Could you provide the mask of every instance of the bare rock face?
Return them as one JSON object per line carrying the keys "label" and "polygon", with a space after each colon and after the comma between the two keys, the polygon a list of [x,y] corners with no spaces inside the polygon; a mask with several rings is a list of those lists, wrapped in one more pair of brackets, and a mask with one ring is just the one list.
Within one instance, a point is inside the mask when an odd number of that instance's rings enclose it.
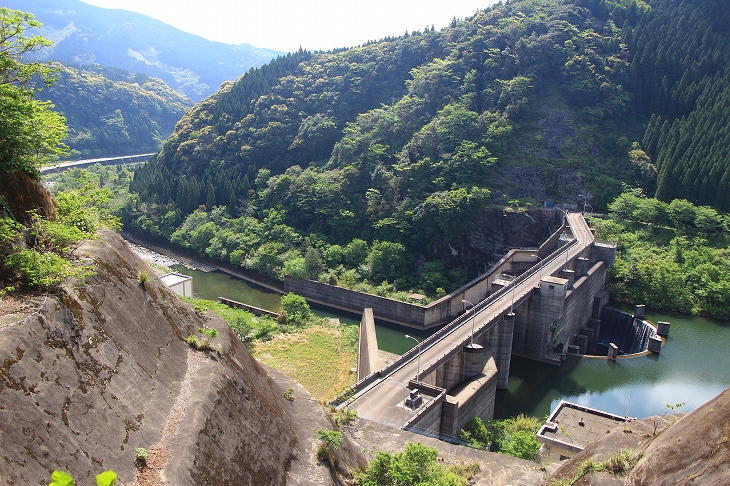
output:
{"label": "bare rock face", "polygon": [[[14,172],[10,173],[2,173],[0,177],[0,201],[12,214],[17,221],[28,226],[31,222],[27,212],[34,209],[38,211],[39,215],[46,219],[55,219],[55,203],[48,192],[39,181],[33,179],[24,172]],[[0,213],[4,209],[0,206]]]}
{"label": "bare rock face", "polygon": [[[33,312],[0,316],[0,484],[21,485],[48,484],[53,469],[67,470],[79,484],[93,484],[95,475],[110,468],[120,476],[120,484],[259,484],[274,485],[287,483],[287,470],[297,439],[284,411],[281,391],[220,318],[201,318],[153,275],[147,282],[138,275],[146,267],[116,235],[109,233],[80,247],[78,256],[96,268],[96,274],[82,283],[67,286],[56,295],[39,296]],[[202,326],[217,328],[221,334],[211,342],[218,351],[193,351],[184,340]],[[145,469],[135,465],[135,449],[139,446],[150,451]]]}
{"label": "bare rock face", "polygon": [[512,248],[527,247],[537,247],[547,239],[562,224],[562,212],[552,210],[508,211],[500,209],[487,209],[480,214],[469,226],[465,234],[446,243],[436,246],[429,251],[429,260],[441,261],[447,269],[461,267],[467,277],[474,278],[486,271]]}
{"label": "bare rock face", "polygon": [[718,396],[688,414],[656,438],[646,449],[642,458],[630,475],[628,482],[635,485],[662,484],[674,485],[685,484],[730,484],[730,390],[726,390]]}

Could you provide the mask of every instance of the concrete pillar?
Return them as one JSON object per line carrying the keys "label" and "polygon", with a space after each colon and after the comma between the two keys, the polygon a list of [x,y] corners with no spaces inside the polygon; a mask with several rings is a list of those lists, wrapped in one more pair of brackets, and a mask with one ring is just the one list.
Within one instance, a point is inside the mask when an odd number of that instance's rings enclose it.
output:
{"label": "concrete pillar", "polygon": [[507,388],[508,384],[512,345],[514,330],[515,316],[514,312],[505,314],[502,324],[496,327],[499,329],[496,339],[497,346],[490,346],[495,356],[498,371],[497,382],[497,388],[502,389]]}
{"label": "concrete pillar", "polygon": [[661,350],[662,342],[663,342],[661,337],[657,336],[652,336],[649,338],[648,349],[650,351],[659,354]]}
{"label": "concrete pillar", "polygon": [[598,292],[594,298],[591,318],[600,320],[603,308],[607,305],[610,299],[610,295],[607,290],[603,289]]}
{"label": "concrete pillar", "polygon": [[577,273],[573,270],[567,269],[562,269],[560,273],[561,277],[567,280],[568,280],[568,287],[571,287],[575,281],[575,273]]}
{"label": "concrete pillar", "polygon": [[610,360],[616,361],[618,354],[618,347],[615,343],[610,343],[608,349],[608,356]]}
{"label": "concrete pillar", "polygon": [[372,308],[364,308],[360,326],[358,344],[357,382],[380,368],[379,364],[379,351]]}
{"label": "concrete pillar", "polygon": [[592,336],[589,340],[588,347],[588,352],[592,354],[595,353],[601,326],[601,322],[600,319],[590,319],[588,322],[588,327],[592,329]]}
{"label": "concrete pillar", "polygon": [[578,347],[578,354],[585,355],[587,350],[588,340],[588,336],[581,334],[576,334],[573,339],[574,345]]}
{"label": "concrete pillar", "polygon": [[442,404],[442,413],[441,418],[440,433],[449,436],[458,436],[461,430],[457,430],[459,414],[459,402],[452,397],[447,395],[444,402]]}
{"label": "concrete pillar", "polygon": [[469,379],[481,373],[485,365],[484,359],[486,354],[485,353],[484,347],[475,343],[474,344],[465,346],[462,351],[463,355],[463,375],[464,379]]}
{"label": "concrete pillar", "polygon": [[643,319],[643,318],[645,314],[645,305],[635,305],[634,317],[638,318]]}
{"label": "concrete pillar", "polygon": [[661,321],[657,323],[657,333],[658,335],[663,337],[667,337],[669,332],[670,324],[669,322]]}
{"label": "concrete pillar", "polygon": [[580,257],[575,260],[574,265],[576,272],[577,277],[580,277],[586,275],[590,266],[590,260],[585,257]]}
{"label": "concrete pillar", "polygon": [[471,379],[481,373],[484,367],[487,354],[485,348],[479,344],[475,343],[472,345],[468,345],[463,348],[461,352],[455,355],[440,367],[431,375],[435,375],[434,385],[449,390],[458,385],[464,381]]}

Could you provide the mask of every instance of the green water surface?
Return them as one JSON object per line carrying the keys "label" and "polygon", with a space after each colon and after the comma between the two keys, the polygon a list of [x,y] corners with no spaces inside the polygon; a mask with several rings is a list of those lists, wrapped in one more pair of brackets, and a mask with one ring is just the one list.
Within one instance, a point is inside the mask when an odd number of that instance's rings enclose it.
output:
{"label": "green water surface", "polygon": [[562,399],[617,414],[641,418],[668,412],[667,404],[685,403],[679,411],[688,412],[709,400],[730,386],[730,323],[694,316],[653,312],[647,312],[646,319],[652,322],[667,321],[671,323],[669,335],[660,353],[620,359],[615,362],[602,358],[570,358],[558,369],[513,356],[508,389],[498,391],[495,416],[501,418],[523,413],[540,417],[548,415]]}

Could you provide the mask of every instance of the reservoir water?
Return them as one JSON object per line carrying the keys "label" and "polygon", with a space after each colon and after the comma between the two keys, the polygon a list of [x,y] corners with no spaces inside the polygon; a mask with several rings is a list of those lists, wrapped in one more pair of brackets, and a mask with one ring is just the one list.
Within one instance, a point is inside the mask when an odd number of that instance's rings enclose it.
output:
{"label": "reservoir water", "polygon": [[[692,316],[647,311],[645,318],[652,322],[667,321],[671,323],[669,336],[659,355],[651,354],[630,358],[620,358],[615,362],[602,358],[587,358],[569,357],[560,369],[513,356],[508,389],[498,390],[495,417],[500,418],[524,413],[544,418],[562,399],[621,415],[627,414],[639,418],[668,412],[667,404],[685,403],[679,411],[688,412],[730,387],[730,323]],[[279,310],[280,297],[276,293],[260,289],[234,277],[218,272],[199,272],[175,265],[175,271],[193,276],[196,297],[214,300],[221,296],[273,311]],[[379,323],[377,327],[378,344],[382,350],[401,355],[416,344],[404,334],[411,334],[420,340],[428,334]],[[338,317],[341,321],[352,324],[359,323],[360,316],[313,308],[320,317]]]}
{"label": "reservoir water", "polygon": [[495,416],[499,418],[523,413],[540,417],[548,415],[562,399],[617,414],[640,418],[669,412],[667,405],[685,404],[678,411],[688,412],[709,400],[730,386],[730,323],[700,317],[647,311],[645,318],[653,323],[666,320],[671,323],[669,335],[659,354],[650,354],[628,358],[620,358],[615,362],[603,358],[571,357],[559,368],[550,367],[527,360],[513,357],[508,389],[498,391]]}

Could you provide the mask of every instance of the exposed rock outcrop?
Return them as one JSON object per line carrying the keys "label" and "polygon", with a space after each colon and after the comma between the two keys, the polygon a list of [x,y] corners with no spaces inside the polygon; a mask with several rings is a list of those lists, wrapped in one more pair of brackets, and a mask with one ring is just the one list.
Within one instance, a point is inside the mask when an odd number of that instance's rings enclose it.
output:
{"label": "exposed rock outcrop", "polygon": [[32,178],[27,173],[19,172],[2,173],[0,177],[0,217],[5,210],[9,211],[16,220],[22,224],[29,225],[31,221],[28,211],[36,209],[40,217],[47,219],[54,219],[56,206],[51,196],[39,181]]}
{"label": "exposed rock outcrop", "polygon": [[428,259],[442,262],[446,268],[457,268],[461,267],[467,277],[473,278],[485,272],[512,248],[527,247],[539,247],[562,223],[562,212],[554,210],[506,211],[501,209],[485,209],[469,225],[467,232],[447,243],[434,246],[429,252]]}
{"label": "exposed rock outcrop", "polygon": [[[730,390],[726,390],[718,396],[686,415],[666,415],[648,418],[615,427],[605,436],[591,444],[574,457],[562,465],[544,484],[554,484],[558,480],[578,479],[572,484],[587,485],[674,485],[697,484],[730,484]],[[627,471],[603,472],[590,471],[581,476],[582,465],[592,462],[596,463],[607,462],[623,449],[628,450],[636,460],[635,464],[628,464]]]}
{"label": "exposed rock outcrop", "polygon": [[[153,275],[148,281],[138,276],[146,265],[113,233],[104,233],[100,239],[87,242],[77,251],[83,263],[93,264],[97,272],[84,283],[67,284],[58,294],[37,298],[34,312],[0,316],[0,484],[23,485],[48,484],[52,469],[62,469],[73,475],[79,484],[92,484],[97,473],[112,468],[120,477],[120,484],[267,484],[327,484],[287,473],[307,438],[288,413],[282,391],[219,317],[197,316],[191,306],[183,302]],[[203,325],[221,331],[212,343],[215,351],[193,351],[184,339]],[[136,447],[149,449],[147,467],[139,470],[135,464]],[[326,417],[316,401],[309,413]],[[314,464],[325,471],[324,478],[329,478],[327,467]]]}

